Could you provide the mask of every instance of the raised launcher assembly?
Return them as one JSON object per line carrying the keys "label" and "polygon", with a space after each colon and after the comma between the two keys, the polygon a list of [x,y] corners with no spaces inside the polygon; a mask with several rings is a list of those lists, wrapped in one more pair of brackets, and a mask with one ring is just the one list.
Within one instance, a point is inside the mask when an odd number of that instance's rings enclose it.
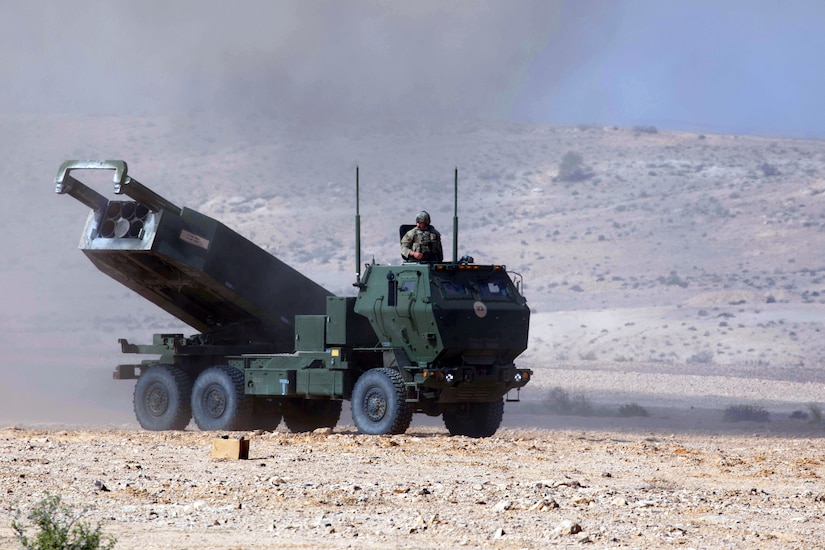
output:
{"label": "raised launcher assembly", "polygon": [[[297,314],[324,314],[330,292],[219,222],[194,210],[179,207],[150,190],[129,176],[126,162],[118,160],[94,161],[69,160],[63,163],[55,180],[57,193],[70,195],[91,208],[79,245],[98,269],[201,332],[205,341],[215,344],[261,344],[261,351],[286,352],[293,350],[294,319]],[[130,201],[108,199],[72,176],[74,170],[114,170],[114,194],[130,196]]]}

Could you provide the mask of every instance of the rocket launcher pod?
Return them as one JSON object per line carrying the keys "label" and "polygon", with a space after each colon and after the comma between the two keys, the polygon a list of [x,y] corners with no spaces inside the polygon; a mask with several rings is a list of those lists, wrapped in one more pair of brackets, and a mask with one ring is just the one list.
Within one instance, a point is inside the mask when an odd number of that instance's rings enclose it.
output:
{"label": "rocket launcher pod", "polygon": [[[275,352],[290,352],[293,348],[295,315],[324,314],[330,292],[216,220],[189,208],[176,206],[129,176],[126,162],[118,160],[96,161],[72,161],[63,163],[55,180],[57,194],[70,194],[91,209],[78,246],[98,269],[202,333],[206,341],[216,344],[260,343],[272,345]],[[110,200],[73,177],[74,170],[114,170],[114,194],[128,196],[133,200]]]}

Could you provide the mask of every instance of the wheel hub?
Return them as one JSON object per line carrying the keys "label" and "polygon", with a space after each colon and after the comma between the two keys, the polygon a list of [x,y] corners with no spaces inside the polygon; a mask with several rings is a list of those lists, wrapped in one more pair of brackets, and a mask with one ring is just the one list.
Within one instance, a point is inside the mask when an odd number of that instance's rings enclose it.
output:
{"label": "wheel hub", "polygon": [[370,421],[375,422],[380,421],[386,414],[388,406],[386,397],[380,389],[376,388],[371,388],[366,394],[364,400],[364,409],[366,414]]}
{"label": "wheel hub", "polygon": [[226,409],[226,398],[219,385],[210,385],[204,393],[203,403],[205,412],[212,418],[220,418],[224,413]]}
{"label": "wheel hub", "polygon": [[165,388],[162,384],[155,383],[151,386],[146,393],[145,401],[146,409],[152,416],[159,417],[163,415],[167,411],[169,403],[169,397]]}

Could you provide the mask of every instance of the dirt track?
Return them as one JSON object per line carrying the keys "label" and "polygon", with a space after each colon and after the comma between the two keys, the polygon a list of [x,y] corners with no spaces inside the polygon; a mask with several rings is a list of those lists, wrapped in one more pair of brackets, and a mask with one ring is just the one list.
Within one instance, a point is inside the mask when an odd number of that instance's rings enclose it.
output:
{"label": "dirt track", "polygon": [[[813,548],[825,541],[825,462],[821,450],[823,428],[797,423],[790,436],[786,426],[739,423],[736,430],[669,431],[652,421],[646,428],[502,428],[494,439],[478,440],[446,436],[442,427],[414,427],[405,436],[358,436],[352,426],[340,426],[332,433],[296,435],[283,432],[239,434],[251,438],[249,461],[221,461],[210,459],[211,434],[196,431],[153,433],[133,429],[65,430],[6,428],[0,431],[3,503],[0,548],[13,547],[10,506],[29,506],[48,491],[77,507],[90,507],[86,520],[101,522],[105,531],[118,537],[118,548],[450,548],[458,546],[492,548],[543,548],[549,546],[603,548]],[[96,488],[98,480],[109,490]]]}

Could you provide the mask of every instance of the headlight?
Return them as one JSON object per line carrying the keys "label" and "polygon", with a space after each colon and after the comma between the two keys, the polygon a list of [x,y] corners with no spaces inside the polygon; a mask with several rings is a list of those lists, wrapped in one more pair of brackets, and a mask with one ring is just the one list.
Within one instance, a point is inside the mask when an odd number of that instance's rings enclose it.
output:
{"label": "headlight", "polygon": [[445,376],[445,381],[448,383],[452,383],[454,379],[454,377],[453,373],[447,373]]}
{"label": "headlight", "polygon": [[520,383],[522,380],[522,376],[521,372],[516,372],[516,374],[514,376],[514,380],[516,383]]}

